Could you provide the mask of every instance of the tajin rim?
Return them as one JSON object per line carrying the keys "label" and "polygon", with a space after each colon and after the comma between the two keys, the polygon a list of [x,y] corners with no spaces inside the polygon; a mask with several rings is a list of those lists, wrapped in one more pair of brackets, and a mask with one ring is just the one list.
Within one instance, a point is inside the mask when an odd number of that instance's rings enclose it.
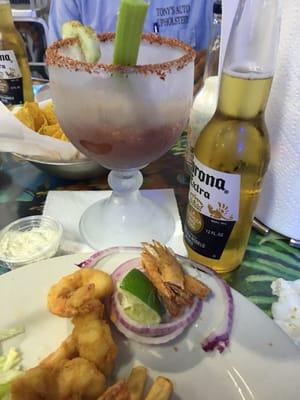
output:
{"label": "tajin rim", "polygon": [[[103,72],[112,73],[116,72],[124,74],[134,73],[143,74],[157,74],[160,78],[164,79],[167,73],[171,71],[174,68],[179,71],[195,60],[196,52],[192,47],[177,39],[164,37],[151,33],[144,33],[142,36],[142,40],[151,44],[164,45],[174,48],[178,48],[184,51],[184,54],[179,58],[161,63],[130,66],[126,66],[110,64],[96,63],[90,63],[73,59],[67,56],[60,54],[59,51],[63,47],[72,45],[79,40],[75,38],[67,39],[63,39],[55,42],[49,46],[46,52],[46,64],[49,66],[54,66],[60,68],[64,68],[73,71],[84,71],[90,73],[99,73]],[[109,32],[107,33],[98,34],[98,37],[101,42],[112,41],[115,37],[115,33]]]}

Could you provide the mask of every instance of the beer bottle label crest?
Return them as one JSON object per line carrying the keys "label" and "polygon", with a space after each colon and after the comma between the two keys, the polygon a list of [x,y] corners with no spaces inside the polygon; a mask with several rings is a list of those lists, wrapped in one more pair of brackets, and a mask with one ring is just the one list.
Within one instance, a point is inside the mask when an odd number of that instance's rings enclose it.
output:
{"label": "beer bottle label crest", "polygon": [[10,50],[0,50],[0,99],[5,105],[14,104],[22,104],[24,99],[23,98],[23,86],[22,75],[14,51]]}
{"label": "beer bottle label crest", "polygon": [[203,164],[195,157],[194,158],[189,194],[189,202],[184,230],[185,238],[188,245],[196,252],[205,257],[216,259],[220,259],[229,237],[236,222],[239,218],[240,186],[240,175],[221,172],[210,168]]}

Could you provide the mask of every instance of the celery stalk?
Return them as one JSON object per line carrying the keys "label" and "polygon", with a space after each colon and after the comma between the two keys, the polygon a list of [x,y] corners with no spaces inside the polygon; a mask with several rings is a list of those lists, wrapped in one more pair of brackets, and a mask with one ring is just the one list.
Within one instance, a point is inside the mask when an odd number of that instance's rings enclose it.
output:
{"label": "celery stalk", "polygon": [[139,48],[145,19],[149,5],[143,0],[121,0],[120,4],[116,30],[116,34],[114,48],[113,63],[120,65],[136,65],[137,61]]}

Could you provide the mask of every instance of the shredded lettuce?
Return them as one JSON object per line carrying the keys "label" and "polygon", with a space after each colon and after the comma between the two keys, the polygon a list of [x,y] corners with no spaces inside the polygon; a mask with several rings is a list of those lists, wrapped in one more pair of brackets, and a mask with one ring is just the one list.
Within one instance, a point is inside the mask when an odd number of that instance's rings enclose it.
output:
{"label": "shredded lettuce", "polygon": [[[14,348],[11,348],[6,356],[0,356],[0,372],[6,372],[17,367],[21,362],[21,356],[19,352]],[[1,375],[0,377],[0,384],[1,382]]]}
{"label": "shredded lettuce", "polygon": [[0,384],[0,399],[3,400],[8,400],[10,397],[10,384],[8,383],[4,384]]}
{"label": "shredded lettuce", "polygon": [[23,372],[20,369],[21,360],[21,356],[19,352],[14,348],[10,348],[7,354],[0,356],[0,400],[9,400],[10,396],[10,386],[12,381]]}

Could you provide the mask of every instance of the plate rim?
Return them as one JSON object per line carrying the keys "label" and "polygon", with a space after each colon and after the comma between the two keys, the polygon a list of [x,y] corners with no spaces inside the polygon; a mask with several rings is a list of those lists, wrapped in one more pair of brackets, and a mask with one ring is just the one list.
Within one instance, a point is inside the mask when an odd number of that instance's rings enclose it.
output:
{"label": "plate rim", "polygon": [[[238,303],[238,307],[242,307],[246,304],[253,311],[260,314],[260,315],[271,330],[271,333],[275,332],[275,339],[279,337],[279,338],[284,350],[287,348],[287,355],[288,369],[289,373],[294,364],[297,365],[296,362],[300,361],[300,352],[294,357],[290,360],[291,355],[298,349],[288,336],[273,322],[271,318],[258,307],[244,296],[232,288],[232,291],[235,303]],[[53,263],[58,263],[58,265],[66,265],[67,268],[74,267],[74,269],[77,263],[89,257],[89,255],[96,253],[94,252],[83,253],[82,252],[69,255],[63,255],[24,266],[4,274],[0,276],[0,290],[5,281],[15,281],[19,275],[22,277],[22,275],[26,275],[27,271],[36,268],[38,268],[42,270],[45,265]],[[224,353],[219,356],[217,352],[211,353],[212,354],[206,353],[208,356],[203,359],[209,363],[214,362],[214,360],[223,360],[219,357],[224,357],[225,365],[227,356],[228,356],[227,362],[231,360],[232,354],[237,352],[235,351],[231,352],[229,346],[229,351]],[[239,337],[233,331],[232,336],[232,344],[238,341],[238,346],[240,345],[239,341]],[[250,376],[248,368],[250,367],[246,365],[246,382],[254,377]],[[296,393],[295,388],[291,388],[288,386],[287,396]],[[268,390],[273,390],[263,384],[262,389],[260,386],[258,390],[267,391],[267,395],[269,393]],[[258,397],[253,397],[245,397],[245,399],[257,400],[263,398],[270,398],[268,397]],[[252,356],[250,350],[247,345],[245,350],[247,355],[249,352],[250,362]],[[259,351],[254,353],[254,354],[260,358],[266,356]],[[62,269],[61,275],[63,276],[69,273],[68,271]],[[270,361],[270,358],[267,354],[266,363],[268,364],[274,360]],[[275,370],[282,368],[276,364]],[[239,358],[241,356],[239,354],[235,354],[234,358],[235,357]],[[226,391],[224,399],[232,399],[226,396]],[[217,364],[216,368],[219,369],[221,365]],[[149,366],[149,372],[154,369]],[[48,274],[46,274],[45,280],[49,279],[48,278]],[[175,399],[179,398],[176,394]],[[50,287],[51,281],[51,276],[49,285]],[[274,399],[280,399],[275,396]],[[293,399],[294,397],[285,397]],[[167,370],[164,374],[168,374]],[[67,263],[63,261],[68,260]],[[207,399],[205,396],[202,398]],[[58,272],[54,272],[55,275]],[[286,385],[284,387],[286,390]],[[285,360],[285,356],[283,359]],[[297,386],[296,390],[298,390]],[[202,271],[199,272],[203,273]],[[261,342],[258,343],[262,344]],[[300,385],[299,388],[300,391]]]}

